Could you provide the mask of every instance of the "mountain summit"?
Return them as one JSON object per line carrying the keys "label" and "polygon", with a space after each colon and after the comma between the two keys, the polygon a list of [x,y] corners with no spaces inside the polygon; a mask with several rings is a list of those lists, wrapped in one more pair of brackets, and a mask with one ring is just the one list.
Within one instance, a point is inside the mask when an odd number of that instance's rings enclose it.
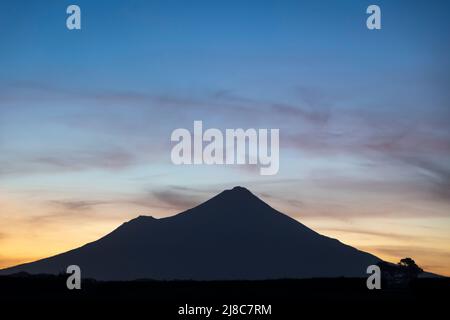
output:
{"label": "mountain summit", "polygon": [[157,219],[147,216],[140,216],[125,223],[101,239],[70,251],[48,258],[2,270],[0,274],[9,274],[19,272],[56,274],[65,271],[68,265],[74,264],[80,266],[83,277],[104,280],[163,279],[225,280],[238,279],[254,280],[259,279],[329,277],[353,277],[364,276],[367,266],[379,262],[378,258],[315,232],[297,221],[275,210],[243,187],[236,187],[230,190],[226,190],[198,206],[171,217]]}

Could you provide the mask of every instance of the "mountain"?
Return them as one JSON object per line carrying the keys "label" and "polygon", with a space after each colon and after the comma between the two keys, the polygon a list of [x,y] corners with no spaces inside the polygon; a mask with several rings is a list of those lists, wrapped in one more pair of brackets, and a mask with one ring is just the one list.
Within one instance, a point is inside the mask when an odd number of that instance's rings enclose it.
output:
{"label": "mountain", "polygon": [[183,279],[206,280],[300,278],[323,277],[349,277],[366,276],[366,267],[381,260],[368,253],[360,251],[331,238],[321,235],[293,219],[277,211],[258,198],[245,188],[236,187],[230,190],[226,190],[198,206],[171,217],[156,219],[150,216],[140,216],[125,223],[102,238],[79,248],[48,258],[2,270],[0,274],[8,274],[20,272],[57,274],[65,271],[68,265],[76,264],[80,266],[83,277],[101,280],[164,279]]}

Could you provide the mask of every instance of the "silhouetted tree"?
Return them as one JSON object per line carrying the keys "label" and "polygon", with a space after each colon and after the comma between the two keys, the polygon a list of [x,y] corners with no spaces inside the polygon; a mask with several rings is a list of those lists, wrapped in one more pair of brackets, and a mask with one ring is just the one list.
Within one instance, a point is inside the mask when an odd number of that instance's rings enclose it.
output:
{"label": "silhouetted tree", "polygon": [[415,278],[416,277],[421,273],[423,272],[423,269],[418,266],[412,258],[407,257],[402,259],[401,259],[399,263],[398,264],[402,269],[405,272],[411,277]]}
{"label": "silhouetted tree", "polygon": [[385,287],[398,288],[407,287],[411,281],[424,271],[417,265],[413,259],[408,257],[400,260],[397,264],[381,261],[378,265],[382,272],[382,282]]}

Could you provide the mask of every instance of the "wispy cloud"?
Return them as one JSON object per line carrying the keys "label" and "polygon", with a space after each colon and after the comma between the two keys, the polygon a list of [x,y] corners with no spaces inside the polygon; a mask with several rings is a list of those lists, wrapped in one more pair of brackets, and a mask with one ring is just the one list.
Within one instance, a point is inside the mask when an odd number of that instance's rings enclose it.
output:
{"label": "wispy cloud", "polygon": [[334,227],[336,228],[320,228],[320,232],[321,231],[325,233],[329,232],[348,233],[361,235],[365,236],[370,235],[368,236],[373,236],[398,240],[410,240],[414,239],[414,237],[410,235],[401,234],[395,233],[391,233],[379,231],[370,230],[366,229],[354,228],[347,228],[339,227],[341,228]]}
{"label": "wispy cloud", "polygon": [[118,147],[105,149],[91,147],[80,150],[68,150],[63,153],[54,151],[50,154],[46,151],[47,154],[30,154],[10,153],[0,158],[1,169],[0,170],[0,175],[4,176],[11,175],[28,175],[26,174],[79,171],[94,169],[100,169],[114,171],[125,169],[138,163],[139,159],[136,153]]}
{"label": "wispy cloud", "polygon": [[81,211],[91,210],[94,207],[100,205],[106,204],[110,204],[111,202],[110,201],[92,200],[53,200],[49,201],[49,205],[55,206],[61,208],[65,210],[74,211],[80,212]]}
{"label": "wispy cloud", "polygon": [[407,158],[403,157],[402,160],[406,163],[412,166],[416,167],[420,170],[420,174],[426,182],[430,183],[430,193],[438,199],[450,202],[450,167],[445,167],[444,165],[440,165],[428,160],[417,157],[409,157]]}
{"label": "wispy cloud", "polygon": [[156,200],[172,208],[176,209],[185,210],[194,207],[202,202],[202,199],[197,194],[191,193],[186,190],[182,191],[183,192],[168,189],[167,190],[153,191],[152,194]]}

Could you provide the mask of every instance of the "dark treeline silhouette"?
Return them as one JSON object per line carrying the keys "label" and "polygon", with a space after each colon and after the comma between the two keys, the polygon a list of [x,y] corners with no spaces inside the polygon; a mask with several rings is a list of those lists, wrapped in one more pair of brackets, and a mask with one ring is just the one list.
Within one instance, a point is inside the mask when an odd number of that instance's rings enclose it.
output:
{"label": "dark treeline silhouette", "polygon": [[450,297],[450,278],[413,278],[406,287],[391,289],[367,290],[365,278],[343,278],[295,279],[256,281],[160,281],[148,280],[126,281],[99,281],[88,279],[82,281],[81,290],[68,290],[66,286],[67,275],[30,275],[22,273],[8,276],[0,276],[0,304],[11,306],[30,306],[47,309],[58,307],[68,310],[75,311],[86,306],[98,308],[106,312],[118,308],[130,312],[144,309],[147,315],[159,314],[165,319],[176,318],[178,307],[186,304],[197,305],[208,305],[219,307],[225,304],[271,304],[274,316],[266,319],[286,319],[287,315],[303,314],[308,310],[314,311],[316,315],[323,313],[348,312],[349,314],[359,312],[380,312],[386,308],[399,310],[404,314],[416,308],[436,308],[445,306]]}

